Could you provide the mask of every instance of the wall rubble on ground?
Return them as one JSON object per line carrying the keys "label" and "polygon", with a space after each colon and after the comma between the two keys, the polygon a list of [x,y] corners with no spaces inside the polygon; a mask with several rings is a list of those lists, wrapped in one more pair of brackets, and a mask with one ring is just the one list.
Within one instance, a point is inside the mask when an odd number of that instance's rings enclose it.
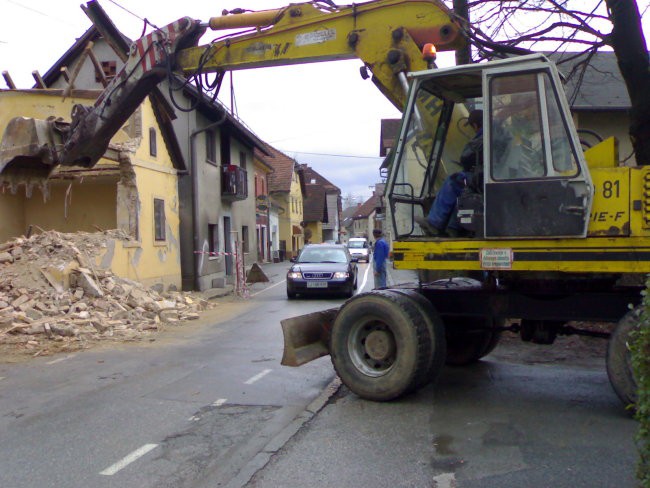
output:
{"label": "wall rubble on ground", "polygon": [[0,244],[0,345],[12,344],[33,351],[36,355],[45,354],[74,345],[78,348],[91,341],[106,340],[133,340],[141,338],[159,330],[165,325],[198,318],[201,311],[212,306],[209,302],[185,292],[157,292],[137,282],[114,275],[110,270],[100,269],[95,264],[96,258],[105,251],[110,240],[128,240],[129,236],[120,231],[66,234],[54,231],[46,231],[28,238],[22,237]]}

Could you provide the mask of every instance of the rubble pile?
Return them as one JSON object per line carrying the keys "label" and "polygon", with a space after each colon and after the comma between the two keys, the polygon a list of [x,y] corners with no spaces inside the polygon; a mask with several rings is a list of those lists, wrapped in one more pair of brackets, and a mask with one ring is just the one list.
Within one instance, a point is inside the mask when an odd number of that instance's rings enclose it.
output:
{"label": "rubble pile", "polygon": [[96,256],[105,251],[109,241],[130,239],[127,235],[119,231],[65,234],[54,231],[47,231],[29,238],[22,237],[0,244],[0,345],[16,345],[38,355],[61,350],[82,348],[93,340],[132,340],[139,339],[161,329],[165,325],[198,318],[199,312],[209,307],[207,301],[183,292],[158,292],[137,282],[116,276],[110,270],[100,269],[93,265]]}

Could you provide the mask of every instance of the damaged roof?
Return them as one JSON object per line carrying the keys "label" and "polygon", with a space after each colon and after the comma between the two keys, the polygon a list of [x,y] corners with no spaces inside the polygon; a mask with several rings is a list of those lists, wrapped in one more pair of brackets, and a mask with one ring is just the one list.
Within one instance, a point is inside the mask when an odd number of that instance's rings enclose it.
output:
{"label": "damaged roof", "polygon": [[[180,145],[172,126],[172,122],[176,117],[173,107],[166,100],[158,88],[154,88],[149,98],[167,150],[170,156],[174,169],[183,170],[187,169]],[[62,75],[61,68],[70,66],[81,54],[89,42],[94,42],[102,38],[97,28],[93,25],[67,50],[43,76],[43,80],[48,87],[57,82]],[[113,30],[113,37],[120,40],[117,47],[125,51],[115,53],[121,58],[128,52],[130,41],[118,31],[109,19],[104,27]],[[115,49],[114,44],[108,43]]]}
{"label": "damaged roof", "polygon": [[[69,48],[43,76],[46,86],[50,86],[62,76],[61,68],[71,65],[81,54],[88,43],[103,39],[108,43],[120,59],[125,59],[132,42],[118,30],[101,8],[93,12],[95,22],[99,24],[108,37],[104,38],[97,27],[93,25]],[[265,152],[265,145],[259,138],[228,112],[226,108],[219,102],[200,92],[193,86],[189,84],[182,90],[185,96],[198,100],[199,104],[197,109],[210,119],[217,120],[225,115],[226,119],[225,124],[239,141],[252,148],[257,148]],[[173,120],[177,118],[174,108],[164,96],[159,88],[154,88],[149,96],[156,119],[159,125],[166,148],[170,155],[173,166],[178,170],[186,170],[186,164],[181,147],[173,127]],[[186,81],[181,77],[176,76],[182,82]]]}

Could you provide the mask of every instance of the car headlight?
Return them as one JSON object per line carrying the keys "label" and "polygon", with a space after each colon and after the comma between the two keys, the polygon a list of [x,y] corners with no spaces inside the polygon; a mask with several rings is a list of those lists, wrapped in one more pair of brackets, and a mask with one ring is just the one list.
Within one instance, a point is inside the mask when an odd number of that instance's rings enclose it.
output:
{"label": "car headlight", "polygon": [[287,278],[290,279],[302,279],[302,273],[298,271],[290,271],[289,273],[288,271]]}
{"label": "car headlight", "polygon": [[349,277],[349,273],[345,272],[335,272],[333,276],[333,278],[338,279],[345,279]]}

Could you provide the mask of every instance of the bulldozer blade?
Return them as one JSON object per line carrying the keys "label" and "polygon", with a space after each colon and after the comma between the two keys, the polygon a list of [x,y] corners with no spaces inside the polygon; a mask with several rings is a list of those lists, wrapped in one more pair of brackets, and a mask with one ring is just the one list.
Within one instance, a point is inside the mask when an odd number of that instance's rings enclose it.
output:
{"label": "bulldozer blade", "polygon": [[9,182],[15,184],[41,182],[48,178],[52,170],[58,163],[56,147],[61,144],[61,137],[59,132],[55,129],[55,125],[61,122],[52,118],[44,120],[22,117],[15,117],[8,123],[0,143],[0,181]]}
{"label": "bulldozer blade", "polygon": [[287,319],[281,321],[284,339],[284,350],[281,364],[287,366],[299,366],[318,358],[329,354],[328,346],[331,328],[339,309],[329,309],[321,311]]}

